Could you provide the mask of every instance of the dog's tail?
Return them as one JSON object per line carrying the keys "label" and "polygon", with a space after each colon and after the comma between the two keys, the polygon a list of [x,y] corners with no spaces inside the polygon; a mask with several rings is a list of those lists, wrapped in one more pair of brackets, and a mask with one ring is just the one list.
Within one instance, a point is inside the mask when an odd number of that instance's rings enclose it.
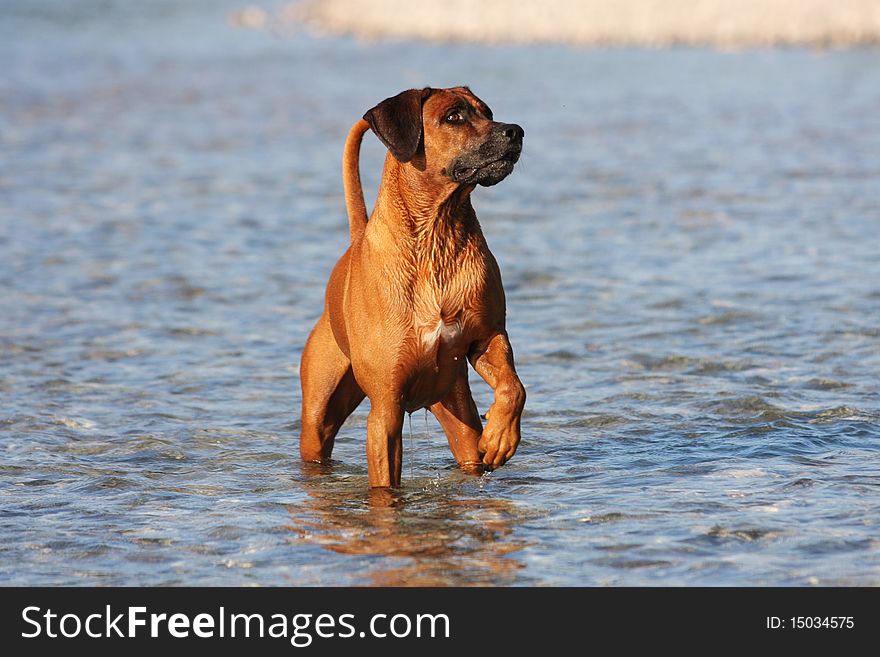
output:
{"label": "dog's tail", "polygon": [[350,227],[350,235],[352,242],[365,230],[367,222],[367,216],[359,170],[359,158],[361,143],[365,132],[369,129],[369,124],[363,119],[361,119],[352,126],[345,144],[343,156],[343,181],[345,198]]}

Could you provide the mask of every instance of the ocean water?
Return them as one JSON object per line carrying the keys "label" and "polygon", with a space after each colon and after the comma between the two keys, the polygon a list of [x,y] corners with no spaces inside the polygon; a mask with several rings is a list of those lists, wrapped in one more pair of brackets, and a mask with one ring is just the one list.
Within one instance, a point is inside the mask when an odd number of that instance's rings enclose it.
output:
{"label": "ocean water", "polygon": [[[491,47],[319,38],[286,25],[255,31],[229,25],[233,2],[37,2],[0,2],[0,486],[0,583],[8,585],[880,585],[880,51],[577,50],[560,47]],[[348,128],[367,108],[407,87],[469,84],[502,119],[526,128],[524,156],[509,180],[473,195],[484,232],[502,268],[508,299],[508,329],[528,396],[521,448],[509,465],[479,478],[458,472],[434,418],[417,411],[404,428],[404,487],[385,497],[369,493],[364,452],[366,401],[341,431],[331,467],[298,462],[299,355],[321,307],[326,277],[349,239],[339,179],[341,151]],[[368,135],[361,162],[369,206],[375,193],[383,148]],[[480,410],[491,404],[491,391],[473,379]]]}

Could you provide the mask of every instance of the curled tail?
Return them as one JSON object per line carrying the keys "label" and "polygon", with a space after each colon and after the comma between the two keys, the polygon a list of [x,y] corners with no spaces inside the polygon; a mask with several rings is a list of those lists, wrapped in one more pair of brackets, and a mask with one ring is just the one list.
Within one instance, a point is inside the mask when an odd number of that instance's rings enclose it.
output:
{"label": "curled tail", "polygon": [[343,181],[345,198],[350,227],[350,235],[352,242],[366,229],[367,216],[359,170],[359,156],[362,139],[365,132],[369,129],[369,125],[365,120],[361,119],[353,125],[349,133],[345,144],[343,156]]}

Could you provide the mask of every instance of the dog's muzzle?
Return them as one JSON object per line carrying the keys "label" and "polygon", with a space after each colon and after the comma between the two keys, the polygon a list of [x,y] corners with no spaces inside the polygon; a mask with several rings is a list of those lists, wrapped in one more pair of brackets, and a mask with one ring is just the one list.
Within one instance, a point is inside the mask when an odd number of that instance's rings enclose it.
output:
{"label": "dog's muzzle", "polygon": [[508,176],[521,155],[524,131],[518,124],[498,124],[491,130],[488,138],[474,150],[463,154],[454,160],[450,169],[450,176],[454,182],[465,184],[478,184],[484,186],[493,186]]}

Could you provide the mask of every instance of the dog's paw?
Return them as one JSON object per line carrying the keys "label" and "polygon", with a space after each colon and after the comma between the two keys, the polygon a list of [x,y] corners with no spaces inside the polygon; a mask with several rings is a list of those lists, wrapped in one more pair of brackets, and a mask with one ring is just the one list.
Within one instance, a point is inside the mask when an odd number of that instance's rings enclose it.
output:
{"label": "dog's paw", "polygon": [[520,441],[520,430],[516,421],[508,422],[493,422],[489,413],[490,418],[482,434],[478,446],[484,465],[492,467],[499,467],[513,457]]}

